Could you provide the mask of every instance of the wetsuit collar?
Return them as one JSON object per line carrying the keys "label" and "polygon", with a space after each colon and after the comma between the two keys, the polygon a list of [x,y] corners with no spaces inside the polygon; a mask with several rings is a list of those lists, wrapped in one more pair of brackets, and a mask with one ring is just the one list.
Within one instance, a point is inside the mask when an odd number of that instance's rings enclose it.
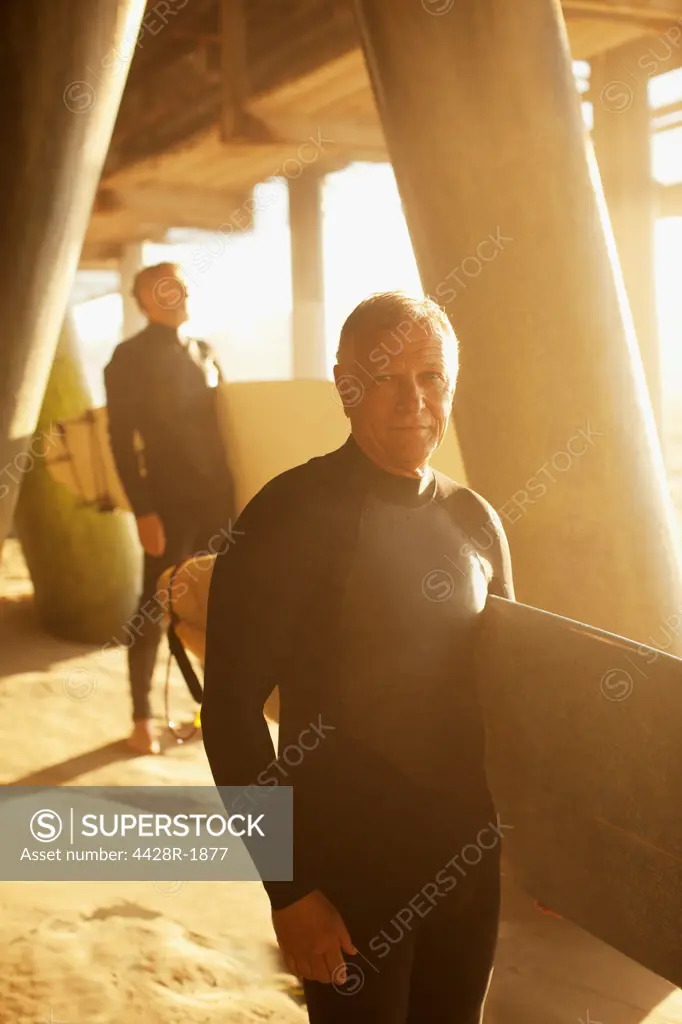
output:
{"label": "wetsuit collar", "polygon": [[430,481],[420,494],[421,479],[393,474],[379,466],[364,453],[351,434],[341,450],[348,465],[362,485],[386,501],[398,504],[418,505],[430,502],[434,496],[436,488],[436,482],[433,471],[429,468]]}
{"label": "wetsuit collar", "polygon": [[157,340],[171,342],[182,342],[179,337],[177,328],[151,321],[149,321],[146,331],[147,335]]}

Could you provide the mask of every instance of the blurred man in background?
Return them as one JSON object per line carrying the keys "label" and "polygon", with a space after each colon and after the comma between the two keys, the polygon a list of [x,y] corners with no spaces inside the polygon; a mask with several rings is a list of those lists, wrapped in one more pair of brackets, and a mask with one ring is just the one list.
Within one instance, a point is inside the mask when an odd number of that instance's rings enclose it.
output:
{"label": "blurred man in background", "polygon": [[168,262],[141,269],[134,282],[134,295],[149,324],[139,333],[119,345],[105,371],[110,437],[115,463],[136,519],[138,533],[144,552],[144,582],[127,655],[132,699],[133,730],[128,743],[139,753],[159,752],[150,705],[150,691],[161,633],[161,606],[154,599],[162,571],[201,551],[220,550],[234,514],[234,489],[219,430],[215,390],[223,376],[212,349],[204,342],[182,339],[178,330],[188,319],[186,282],[179,266]]}

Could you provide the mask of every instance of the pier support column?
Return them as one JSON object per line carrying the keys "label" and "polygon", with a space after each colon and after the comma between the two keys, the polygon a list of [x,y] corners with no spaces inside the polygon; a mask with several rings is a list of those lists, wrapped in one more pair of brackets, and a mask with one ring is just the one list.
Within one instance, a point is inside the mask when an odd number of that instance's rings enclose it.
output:
{"label": "pier support column", "polygon": [[651,157],[651,116],[648,98],[648,85],[653,61],[645,45],[651,46],[651,40],[646,38],[597,56],[591,61],[590,93],[594,114],[592,138],[635,329],[644,366],[653,410],[659,429],[661,422],[661,391],[660,358],[655,289],[655,254],[654,250],[655,196]]}
{"label": "pier support column", "polygon": [[67,314],[45,393],[34,439],[25,455],[25,469],[15,513],[15,525],[35,592],[35,607],[42,626],[58,637],[75,642],[105,644],[119,635],[121,625],[134,613],[141,584],[141,557],[133,516],[99,512],[94,508],[82,507],[79,499],[52,478],[43,456],[48,454],[60,422],[81,416],[93,403],[85,378],[77,344],[77,336],[71,316]]}
{"label": "pier support column", "polygon": [[133,294],[133,288],[136,275],[144,266],[143,252],[145,246],[140,242],[133,242],[122,247],[119,262],[120,285],[123,307],[123,339],[130,338],[146,326],[147,320],[141,310]]}
{"label": "pier support column", "polygon": [[292,281],[292,349],[294,378],[324,379],[326,375],[323,239],[322,224],[322,193],[324,178],[313,169],[306,169],[297,177],[289,180],[289,217],[291,237]]}
{"label": "pier support column", "polygon": [[[394,0],[355,0],[364,49],[424,288],[444,306],[461,340],[461,373],[453,411],[469,484],[497,507],[511,544],[519,600],[649,643],[682,601],[680,563],[664,468],[642,363],[619,272],[614,269],[614,244],[594,162],[587,149],[566,31],[556,0],[465,0],[396,4]],[[682,654],[679,635],[667,649]]]}
{"label": "pier support column", "polygon": [[22,456],[34,432],[101,170],[108,148],[129,65],[120,56],[133,54],[145,0],[88,0],[87,4],[66,0],[23,0],[5,6],[0,41],[0,83],[3,95],[14,99],[3,104],[0,122],[4,151],[11,156],[0,161],[0,300],[2,323],[0,342],[0,544],[10,525],[18,486],[4,470]]}

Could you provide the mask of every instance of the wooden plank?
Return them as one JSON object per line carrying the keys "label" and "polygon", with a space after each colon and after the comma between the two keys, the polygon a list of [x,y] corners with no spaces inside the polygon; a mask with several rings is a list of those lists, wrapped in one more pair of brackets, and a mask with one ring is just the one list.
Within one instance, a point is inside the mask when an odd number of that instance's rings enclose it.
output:
{"label": "wooden plank", "polygon": [[86,240],[82,249],[79,261],[79,269],[108,269],[117,270],[119,262],[119,246],[113,243],[103,244],[95,243],[91,243]]}
{"label": "wooden plank", "polygon": [[283,114],[261,115],[261,119],[277,141],[299,145],[321,134],[327,142],[335,146],[366,151],[373,151],[387,159],[386,145],[382,129],[379,124],[363,123],[355,121],[305,116],[292,112]]}
{"label": "wooden plank", "polygon": [[562,6],[565,16],[593,17],[610,21],[621,20],[629,20],[645,26],[649,24],[663,25],[676,23],[682,14],[682,5],[676,0],[667,5],[661,4],[655,7],[629,3],[609,3],[602,0],[563,0]]}
{"label": "wooden plank", "polygon": [[123,209],[117,212],[94,214],[91,218],[84,243],[84,250],[89,247],[92,251],[97,252],[101,249],[108,251],[112,247],[118,252],[119,246],[138,241],[164,241],[167,231],[167,225],[155,223],[149,218],[140,218],[127,209]]}
{"label": "wooden plank", "polygon": [[678,129],[682,124],[682,109],[675,113],[668,114],[665,119],[656,117],[652,122],[652,132],[657,135],[661,135],[666,132]]}
{"label": "wooden plank", "polygon": [[[657,75],[674,71],[682,67],[682,16],[679,25],[674,31],[680,31],[679,39],[670,28],[668,37],[663,33],[643,35],[639,35],[626,44],[629,48],[629,58],[623,65],[618,75],[614,75],[611,81],[614,85],[624,87],[626,92],[642,88],[646,89],[648,82]],[[595,89],[593,73],[588,81],[588,87],[582,99],[600,103],[601,93],[600,88]],[[652,122],[667,111],[667,107],[652,108],[651,114]],[[599,57],[608,59],[611,47],[605,53],[593,55],[592,63],[594,67]]]}
{"label": "wooden plank", "polygon": [[682,100],[680,100],[657,108],[652,111],[652,115],[655,120],[675,114],[682,114]]}
{"label": "wooden plank", "polygon": [[[566,24],[572,57],[576,60],[592,60],[596,56],[637,39],[642,41],[642,51],[646,52],[646,46],[651,44],[650,40],[655,41],[656,30],[652,27],[648,28],[633,21],[580,17],[567,17]],[[665,26],[659,25],[656,33],[661,34]],[[645,37],[642,33],[651,33]]]}
{"label": "wooden plank", "polygon": [[313,70],[290,79],[284,83],[253,96],[252,109],[260,114],[264,109],[285,111],[292,107],[300,112],[307,111],[311,104],[313,110],[334,103],[341,103],[350,95],[362,92],[368,95],[369,109],[375,110],[368,74],[362,51],[356,48],[334,59],[323,62]]}
{"label": "wooden plank", "polygon": [[244,126],[244,114],[249,91],[247,57],[247,35],[246,20],[243,0],[220,0],[221,36],[221,111],[220,121],[222,137],[225,141],[242,134]]}
{"label": "wooden plank", "polygon": [[169,227],[190,227],[217,230],[228,221],[236,210],[242,210],[250,214],[241,221],[242,229],[249,230],[253,226],[251,213],[252,205],[247,202],[251,194],[247,191],[232,191],[159,184],[145,186],[124,186],[116,190],[124,208],[130,211],[137,219],[165,224]]}

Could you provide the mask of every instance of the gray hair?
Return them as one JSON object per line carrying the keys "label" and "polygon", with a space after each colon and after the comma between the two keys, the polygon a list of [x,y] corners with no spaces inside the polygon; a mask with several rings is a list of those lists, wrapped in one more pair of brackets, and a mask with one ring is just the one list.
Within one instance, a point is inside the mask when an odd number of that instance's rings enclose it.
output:
{"label": "gray hair", "polygon": [[337,362],[354,357],[357,347],[385,332],[397,332],[404,338],[403,330],[414,325],[424,331],[436,333],[454,343],[455,355],[458,349],[456,335],[445,312],[438,304],[428,297],[417,298],[402,291],[390,291],[371,295],[360,303],[348,316],[342,327],[337,352]]}

